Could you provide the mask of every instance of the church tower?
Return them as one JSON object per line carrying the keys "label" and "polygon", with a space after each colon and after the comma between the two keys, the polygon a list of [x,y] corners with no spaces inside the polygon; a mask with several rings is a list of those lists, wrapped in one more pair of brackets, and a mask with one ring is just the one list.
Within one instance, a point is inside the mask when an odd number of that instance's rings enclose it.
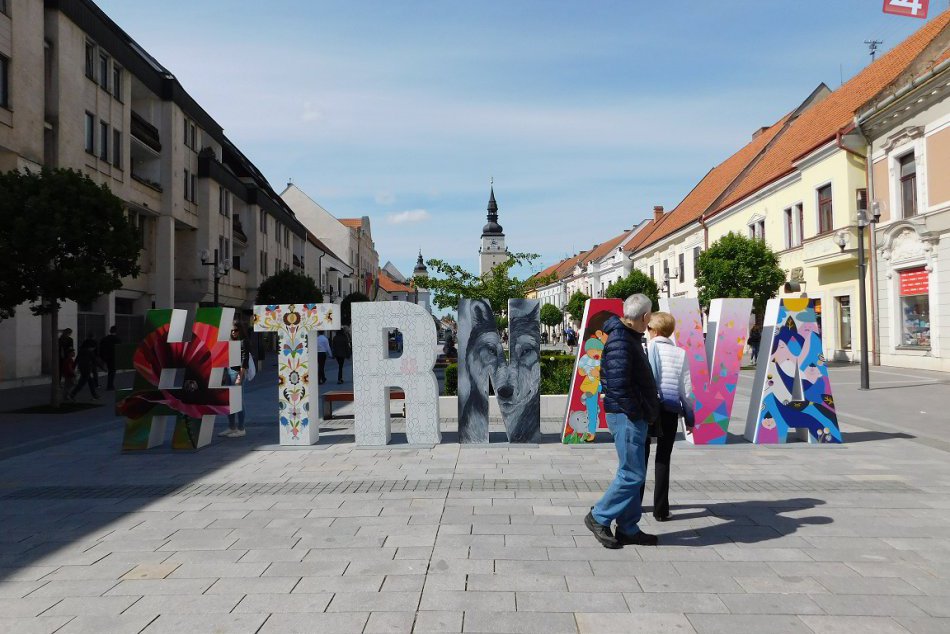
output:
{"label": "church tower", "polygon": [[498,224],[498,207],[494,195],[492,183],[490,198],[487,209],[488,213],[487,217],[488,221],[484,226],[481,238],[479,275],[484,275],[491,271],[495,266],[506,261],[508,256],[505,244],[505,237],[502,226]]}

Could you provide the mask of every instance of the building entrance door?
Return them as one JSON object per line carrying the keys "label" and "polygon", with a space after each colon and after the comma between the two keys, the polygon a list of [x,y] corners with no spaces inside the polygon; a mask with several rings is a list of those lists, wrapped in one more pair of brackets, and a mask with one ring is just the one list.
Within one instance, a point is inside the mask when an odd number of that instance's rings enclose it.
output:
{"label": "building entrance door", "polygon": [[851,350],[852,346],[852,330],[850,296],[838,296],[836,301],[838,312],[838,335],[839,349],[844,350]]}

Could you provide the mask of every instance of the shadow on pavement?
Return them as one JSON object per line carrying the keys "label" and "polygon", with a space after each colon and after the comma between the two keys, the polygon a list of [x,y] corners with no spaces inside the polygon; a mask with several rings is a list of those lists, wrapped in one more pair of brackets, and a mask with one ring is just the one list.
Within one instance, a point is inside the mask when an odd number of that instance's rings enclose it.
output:
{"label": "shadow on pavement", "polygon": [[898,432],[862,431],[858,432],[842,432],[843,443],[851,443],[877,441],[897,439],[916,439],[917,437],[910,434]]}
{"label": "shadow on pavement", "polygon": [[[820,515],[800,516],[801,512],[825,504],[824,500],[813,498],[797,498],[786,500],[729,502],[720,503],[676,505],[671,506],[672,519],[663,526],[672,526],[678,520],[714,517],[727,521],[713,526],[675,531],[661,534],[661,545],[694,547],[738,543],[752,544],[781,538],[795,533],[801,526],[830,524],[834,521],[829,517]],[[680,512],[688,509],[698,509],[691,512]],[[785,515],[793,512],[796,516]]]}

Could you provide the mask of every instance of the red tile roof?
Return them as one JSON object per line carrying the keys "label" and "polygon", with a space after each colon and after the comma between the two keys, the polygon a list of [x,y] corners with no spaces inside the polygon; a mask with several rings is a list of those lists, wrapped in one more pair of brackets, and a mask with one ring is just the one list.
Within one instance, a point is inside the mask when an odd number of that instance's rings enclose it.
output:
{"label": "red tile roof", "polygon": [[413,292],[412,288],[393,279],[386,273],[380,269],[379,278],[379,285],[381,289],[389,293],[398,292]]}
{"label": "red tile roof", "polygon": [[854,114],[860,107],[901,76],[908,68],[946,28],[950,20],[950,9],[938,16],[859,73],[822,101],[802,113],[716,209],[714,214],[745,198],[766,185],[792,172],[797,160],[834,139],[838,130],[852,122]]}
{"label": "red tile roof", "polygon": [[585,256],[584,261],[594,261],[599,260],[608,255],[630,234],[631,230],[627,230],[621,234],[603,243],[594,246],[592,250]]}
{"label": "red tile roof", "polygon": [[786,128],[795,113],[790,113],[773,125],[761,131],[753,140],[727,159],[709,171],[703,178],[672,211],[665,214],[659,222],[647,227],[632,241],[636,243],[632,248],[637,250],[653,244],[677,231],[687,225],[698,220],[733,187],[739,182],[746,171],[762,154],[773,140],[777,138]]}

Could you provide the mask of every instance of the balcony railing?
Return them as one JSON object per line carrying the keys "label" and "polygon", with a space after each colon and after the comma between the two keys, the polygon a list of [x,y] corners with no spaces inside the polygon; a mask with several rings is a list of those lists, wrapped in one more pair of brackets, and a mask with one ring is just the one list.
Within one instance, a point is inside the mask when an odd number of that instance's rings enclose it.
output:
{"label": "balcony railing", "polygon": [[131,134],[136,138],[156,152],[161,152],[161,146],[158,129],[134,111],[131,112]]}

